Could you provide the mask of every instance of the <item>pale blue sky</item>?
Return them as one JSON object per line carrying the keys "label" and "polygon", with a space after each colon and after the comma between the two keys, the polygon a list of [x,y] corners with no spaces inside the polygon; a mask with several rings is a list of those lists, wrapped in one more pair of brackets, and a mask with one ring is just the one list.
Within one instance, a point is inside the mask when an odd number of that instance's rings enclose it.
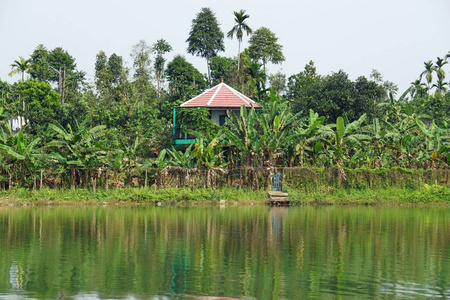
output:
{"label": "pale blue sky", "polygon": [[[273,73],[280,71],[289,76],[303,70],[305,64],[311,59],[315,62],[318,73],[324,75],[343,69],[353,79],[361,75],[369,76],[372,69],[376,69],[383,74],[385,79],[398,84],[401,92],[421,73],[424,61],[444,56],[450,49],[450,0],[365,0],[243,1],[208,1],[204,0],[174,1],[129,0],[125,1],[87,0],[70,1],[56,0],[0,0],[0,80],[16,81],[19,77],[9,78],[10,64],[20,56],[28,57],[39,43],[50,49],[61,46],[76,58],[79,69],[85,71],[89,80],[93,80],[95,56],[102,49],[109,55],[115,52],[123,57],[131,66],[130,54],[132,46],[142,39],[151,44],[163,37],[175,48],[168,58],[181,53],[202,72],[206,73],[205,61],[186,53],[186,43],[192,20],[202,7],[210,7],[215,13],[224,33],[230,30],[233,25],[233,12],[244,8],[250,16],[248,23],[254,29],[264,26],[272,30],[279,38],[286,60],[282,65],[269,65],[269,71]],[[220,55],[233,56],[237,54],[237,40],[225,40],[226,51]],[[244,37],[243,47],[247,46],[248,37]]]}

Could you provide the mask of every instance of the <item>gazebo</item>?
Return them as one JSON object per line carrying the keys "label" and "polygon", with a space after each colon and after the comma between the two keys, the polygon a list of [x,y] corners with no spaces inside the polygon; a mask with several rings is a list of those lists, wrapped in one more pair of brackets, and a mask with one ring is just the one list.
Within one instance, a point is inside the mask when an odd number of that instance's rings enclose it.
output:
{"label": "gazebo", "polygon": [[[225,123],[225,119],[227,115],[227,110],[234,110],[238,116],[241,106],[243,105],[249,109],[253,107],[256,109],[261,109],[261,106],[253,100],[226,84],[222,81],[222,82],[191,99],[181,104],[179,108],[209,108],[211,121],[221,126]],[[177,132],[176,115],[176,108],[173,109],[173,125],[174,145],[186,145],[194,143],[196,140],[184,133]]]}

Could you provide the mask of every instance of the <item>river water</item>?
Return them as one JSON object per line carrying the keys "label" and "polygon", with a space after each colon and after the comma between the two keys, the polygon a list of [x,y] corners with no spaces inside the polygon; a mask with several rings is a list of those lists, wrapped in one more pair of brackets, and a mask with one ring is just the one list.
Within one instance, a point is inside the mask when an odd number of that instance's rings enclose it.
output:
{"label": "river water", "polygon": [[0,299],[214,299],[220,297],[243,299],[389,299],[397,298],[424,299],[450,299],[450,207],[293,207],[239,206],[235,207],[80,207],[0,208]]}

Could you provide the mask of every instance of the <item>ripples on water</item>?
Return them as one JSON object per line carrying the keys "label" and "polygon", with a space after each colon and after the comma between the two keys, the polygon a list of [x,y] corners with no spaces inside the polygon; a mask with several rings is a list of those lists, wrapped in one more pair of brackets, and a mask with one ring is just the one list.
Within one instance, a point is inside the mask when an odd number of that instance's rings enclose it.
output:
{"label": "ripples on water", "polygon": [[197,208],[169,208],[159,207],[137,208],[62,208],[0,208],[0,299],[54,299],[58,298],[85,299],[219,299],[223,297],[242,299],[331,299],[416,298],[450,299],[450,208],[303,207],[283,208],[254,207]]}

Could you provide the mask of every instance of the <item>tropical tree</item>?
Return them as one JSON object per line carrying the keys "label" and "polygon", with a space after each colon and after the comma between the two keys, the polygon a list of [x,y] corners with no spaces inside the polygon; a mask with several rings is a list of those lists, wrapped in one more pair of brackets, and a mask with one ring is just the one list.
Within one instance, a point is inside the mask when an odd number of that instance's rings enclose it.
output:
{"label": "tropical tree", "polygon": [[294,136],[291,143],[294,150],[295,148],[296,155],[292,155],[291,158],[290,165],[292,166],[295,156],[299,156],[299,163],[302,167],[304,163],[304,155],[305,151],[314,151],[314,149],[322,148],[322,143],[320,135],[318,134],[318,130],[322,127],[325,120],[324,116],[319,117],[319,114],[310,109],[309,116],[306,120],[306,122],[303,122],[293,130]]}
{"label": "tropical tree", "polygon": [[[259,189],[257,177],[259,176],[255,171],[254,167],[265,167],[263,175],[266,179],[267,188],[270,184],[270,180],[268,180],[273,173],[273,169],[277,164],[278,160],[283,156],[285,149],[293,137],[291,130],[295,125],[299,118],[300,114],[293,114],[289,108],[287,102],[279,100],[275,95],[271,95],[270,101],[265,106],[265,111],[261,113],[256,111],[253,107],[249,109],[244,106],[241,106],[239,117],[232,111],[227,111],[228,117],[224,131],[224,135],[231,147],[231,151],[230,156],[237,158],[237,162],[245,169],[245,175],[250,185]],[[243,175],[243,170],[241,170],[241,178]]]}
{"label": "tropical tree", "polygon": [[87,119],[80,123],[77,123],[74,129],[69,125],[65,129],[60,123],[49,124],[49,131],[54,134],[54,139],[46,144],[46,149],[50,149],[54,151],[52,158],[58,162],[58,173],[64,173],[70,169],[71,187],[75,188],[77,177],[81,182],[81,176],[80,171],[84,170],[85,180],[85,186],[88,186],[90,176],[96,176],[97,172],[92,170],[106,165],[106,146],[105,141],[101,139],[106,133],[104,125],[100,125],[90,128],[87,124]]}
{"label": "tropical tree", "polygon": [[29,70],[30,64],[30,60],[25,58],[21,56],[19,56],[19,60],[14,60],[14,63],[10,65],[12,69],[8,75],[11,77],[19,73],[21,76],[21,80],[23,83],[24,79],[24,74]]}
{"label": "tropical tree", "polygon": [[285,152],[286,147],[290,144],[290,141],[294,138],[293,129],[299,125],[301,113],[294,114],[289,107],[288,102],[283,100],[272,93],[270,96],[269,102],[265,104],[263,113],[258,115],[259,122],[262,129],[261,134],[266,137],[263,146],[263,152],[265,155],[265,166],[273,167],[277,164],[277,159],[281,157]]}
{"label": "tropical tree", "polygon": [[[29,70],[30,66],[30,61],[29,59],[25,59],[21,56],[19,56],[19,60],[15,60],[14,63],[10,65],[12,69],[8,75],[11,77],[16,74],[19,73],[21,74],[21,81],[23,84],[24,80],[24,74]],[[22,110],[25,111],[25,102],[26,101],[22,100]],[[25,121],[22,117],[22,121],[21,122],[23,126],[25,123]],[[20,116],[19,119],[20,121]]]}
{"label": "tropical tree", "polygon": [[287,87],[287,92],[286,97],[292,101],[292,108],[294,112],[304,111],[308,111],[310,109],[317,111],[315,106],[315,104],[308,108],[308,104],[311,102],[315,90],[319,89],[320,77],[317,73],[316,68],[313,61],[309,61],[309,63],[305,65],[304,70],[297,74],[292,75],[288,78]]}
{"label": "tropical tree", "polygon": [[270,75],[269,76],[270,89],[274,92],[277,97],[278,97],[285,94],[286,88],[286,75],[281,73],[282,72],[277,72],[277,73]]}
{"label": "tropical tree", "polygon": [[274,64],[279,64],[285,60],[282,50],[283,46],[278,43],[278,38],[272,31],[265,27],[261,27],[252,34],[249,41],[250,44],[249,49],[251,58],[262,62],[265,75],[266,73],[266,65],[269,61]]}
{"label": "tropical tree", "polygon": [[186,100],[190,97],[193,97],[206,87],[206,83],[202,74],[190,63],[182,56],[178,55],[173,58],[173,60],[168,63],[165,73],[168,79],[169,83],[169,89],[171,98],[172,101],[179,100]]}
{"label": "tropical tree", "polygon": [[[399,120],[393,123],[386,121],[382,121],[383,126],[385,127],[387,131],[384,137],[386,147],[383,165],[391,166],[395,165],[413,167],[414,163],[414,159],[420,150],[421,145],[424,141],[420,134],[420,130],[417,124],[417,119],[422,120],[429,119],[429,116],[423,115],[419,115],[415,113],[402,113]],[[389,160],[392,163],[388,163]]]}
{"label": "tropical tree", "polygon": [[98,97],[95,102],[90,105],[95,108],[98,106],[103,109],[110,109],[117,102],[126,102],[133,96],[130,96],[132,90],[131,85],[128,81],[128,69],[124,66],[123,57],[114,53],[108,57],[104,51],[100,51],[96,56],[95,69],[95,83],[98,95]]}
{"label": "tropical tree", "polygon": [[370,140],[370,136],[361,132],[362,123],[363,124],[367,118],[367,114],[363,114],[360,118],[350,123],[347,119],[340,116],[336,120],[336,124],[331,124],[327,125],[328,131],[328,135],[332,137],[331,143],[327,143],[335,155],[336,161],[335,161],[338,166],[344,166],[344,162],[349,161],[351,157],[356,153],[361,146],[363,142]]}
{"label": "tropical tree", "polygon": [[429,89],[431,88],[431,84],[433,80],[433,74],[436,69],[432,61],[430,60],[426,62],[424,62],[425,69],[420,75],[420,80],[422,80],[422,78],[424,75],[427,83],[428,90]]}
{"label": "tropical tree", "polygon": [[265,98],[267,90],[265,85],[266,81],[266,76],[265,72],[261,69],[262,65],[255,61],[252,61],[248,66],[247,72],[247,76],[248,92],[250,97],[255,97],[259,100],[263,100]]}
{"label": "tropical tree", "polygon": [[231,39],[232,39],[235,35],[238,41],[238,62],[237,69],[239,73],[240,63],[240,48],[243,37],[244,31],[248,35],[252,33],[252,30],[249,25],[245,22],[250,16],[245,13],[245,12],[246,11],[241,9],[239,12],[234,11],[235,20],[235,24],[231,30],[227,33],[227,37]]}
{"label": "tropical tree", "polygon": [[236,62],[233,58],[218,56],[216,56],[210,59],[211,75],[212,85],[220,83],[222,80],[228,84],[232,85],[235,78],[236,72]]}
{"label": "tropical tree", "polygon": [[437,82],[431,86],[434,88],[436,88],[436,94],[443,94],[447,93],[447,86],[449,86],[449,83],[446,82],[445,83],[443,78],[438,78]]}
{"label": "tropical tree", "polygon": [[417,97],[425,97],[427,94],[428,88],[425,83],[422,83],[421,80],[417,79],[415,81],[411,82],[412,87],[410,91],[411,95],[412,98]]}
{"label": "tropical tree", "polygon": [[206,59],[207,65],[208,83],[211,83],[210,68],[210,59],[218,54],[217,53],[225,50],[224,43],[224,35],[219,26],[219,24],[213,12],[210,8],[202,8],[195,19],[193,19],[191,29],[187,40],[188,46],[187,52],[189,53]]}
{"label": "tropical tree", "polygon": [[[36,178],[39,169],[42,168],[48,155],[42,152],[40,148],[38,147],[41,141],[39,137],[26,136],[23,132],[13,133],[9,124],[5,124],[6,131],[2,128],[0,128],[0,153],[2,157],[0,161],[2,168],[7,171],[9,178],[9,188],[12,188],[12,179],[14,176],[16,183],[20,186],[33,185],[34,189],[36,186]],[[31,182],[28,180],[30,179],[34,180]]]}
{"label": "tropical tree", "polygon": [[182,151],[174,149],[167,149],[167,153],[169,156],[169,160],[172,166],[175,166],[183,168],[193,168],[195,165],[195,154],[193,150],[193,146],[192,144],[184,151]]}
{"label": "tropical tree", "polygon": [[195,142],[194,151],[196,157],[198,170],[204,173],[205,183],[205,187],[214,187],[217,176],[218,169],[225,167],[228,163],[224,161],[223,152],[221,142],[223,138],[222,134],[220,133],[215,137],[208,143],[201,137],[197,138]]}
{"label": "tropical tree", "polygon": [[444,79],[445,79],[445,71],[443,68],[444,65],[448,64],[448,61],[444,58],[445,59],[438,57],[437,58],[435,65],[435,69],[437,74],[437,76],[440,80],[441,78]]}
{"label": "tropical tree", "polygon": [[132,88],[133,88],[133,98],[138,101],[140,100],[141,106],[143,108],[146,101],[151,100],[150,96],[150,92],[152,88],[150,83],[151,75],[151,48],[144,39],[133,46],[131,56],[133,59],[133,64],[134,72],[133,76],[134,80]]}
{"label": "tropical tree", "polygon": [[173,50],[171,45],[165,40],[164,39],[160,39],[155,43],[153,45],[153,53],[157,55],[156,56],[154,65],[156,74],[157,83],[157,87],[158,97],[160,97],[161,91],[161,84],[162,78],[164,74],[164,65],[166,60],[163,56],[164,54],[169,52]]}
{"label": "tropical tree", "polygon": [[54,71],[49,61],[49,52],[43,44],[39,44],[36,48],[31,55],[30,62],[30,66],[29,73],[31,77],[40,81],[44,81],[48,82],[52,78]]}
{"label": "tropical tree", "polygon": [[424,142],[417,145],[423,149],[423,153],[419,157],[426,161],[430,161],[426,167],[435,167],[436,162],[443,162],[445,159],[447,154],[450,153],[448,146],[450,142],[450,130],[446,128],[442,128],[436,125],[434,119],[428,127],[424,122],[423,123],[420,119],[416,119],[416,123],[418,127],[422,133],[424,137]]}
{"label": "tropical tree", "polygon": [[67,51],[60,47],[57,47],[50,51],[48,57],[48,62],[52,69],[52,74],[51,81],[57,83],[61,99],[61,104],[65,104],[66,100],[73,100],[79,93],[79,89],[84,81],[85,77],[85,72],[77,70],[77,66],[75,58],[67,52]]}

